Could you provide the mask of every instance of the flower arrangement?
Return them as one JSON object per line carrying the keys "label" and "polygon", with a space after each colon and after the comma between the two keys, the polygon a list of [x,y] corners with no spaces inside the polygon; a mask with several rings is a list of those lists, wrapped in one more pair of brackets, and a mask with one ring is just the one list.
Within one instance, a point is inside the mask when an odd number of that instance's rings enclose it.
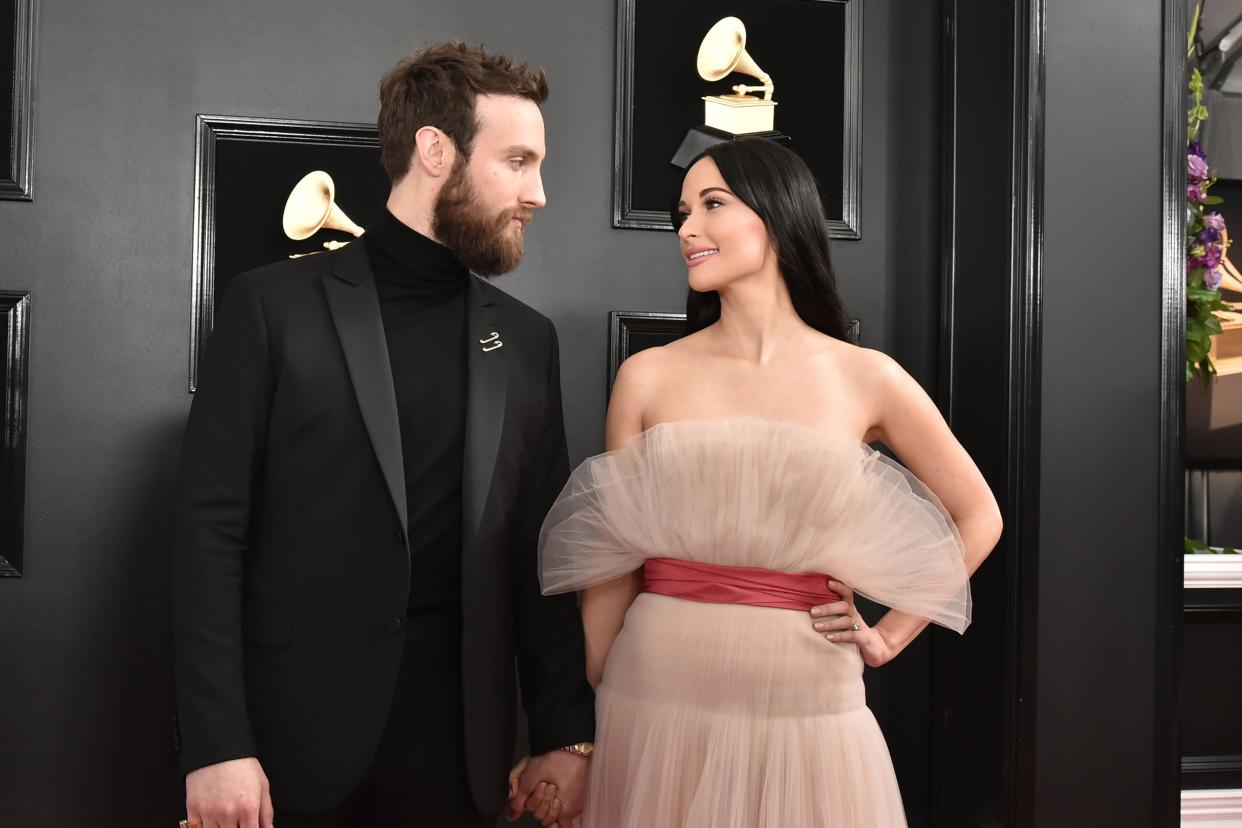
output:
{"label": "flower arrangement", "polygon": [[[1208,117],[1208,112],[1202,101],[1204,87],[1200,70],[1194,66],[1189,84],[1192,102],[1188,112],[1186,262],[1187,307],[1186,343],[1186,382],[1198,377],[1204,384],[1212,383],[1216,370],[1210,358],[1211,336],[1221,332],[1221,325],[1215,311],[1230,309],[1221,299],[1222,262],[1227,252],[1224,238],[1225,222],[1221,213],[1206,211],[1206,207],[1222,203],[1222,198],[1207,193],[1217,180],[1208,164],[1202,147],[1196,139],[1201,125]],[[1239,554],[1237,549],[1212,547],[1201,540],[1185,537],[1183,553],[1189,555],[1208,553]],[[1195,37],[1202,8],[1202,2],[1196,8],[1188,36],[1188,58],[1195,54]]]}
{"label": "flower arrangement", "polygon": [[[1192,102],[1188,112],[1186,278],[1187,285],[1186,364],[1186,378],[1188,382],[1197,377],[1206,384],[1212,381],[1216,370],[1209,356],[1212,336],[1221,332],[1221,325],[1215,311],[1230,309],[1221,299],[1222,262],[1227,252],[1222,234],[1225,229],[1225,220],[1219,212],[1207,212],[1206,207],[1221,204],[1222,198],[1207,193],[1216,181],[1216,176],[1209,166],[1203,149],[1197,140],[1199,127],[1209,114],[1202,100],[1204,86],[1199,69],[1195,66],[1192,70],[1189,86]],[[1197,11],[1190,35],[1192,45],[1198,18]]]}

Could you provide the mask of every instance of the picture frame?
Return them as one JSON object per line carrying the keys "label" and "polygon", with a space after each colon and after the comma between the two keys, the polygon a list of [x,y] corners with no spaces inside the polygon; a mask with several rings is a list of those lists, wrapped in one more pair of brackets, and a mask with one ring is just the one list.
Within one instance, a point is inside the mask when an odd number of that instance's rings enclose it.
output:
{"label": "picture frame", "polygon": [[36,0],[0,0],[0,146],[4,151],[4,165],[0,172],[0,200],[32,201],[33,197],[33,121],[34,75],[36,44]]}
{"label": "picture frame", "polygon": [[[695,55],[702,39],[714,22],[727,15],[738,16],[747,26],[746,52],[775,80],[775,127],[791,138],[790,147],[802,156],[820,183],[830,236],[837,239],[861,239],[861,71],[863,0],[737,0],[724,6],[711,0],[682,0],[674,5],[645,0],[618,0],[612,224],[614,228],[672,230],[670,215],[684,172],[669,162],[688,130],[703,123],[703,95],[727,93],[733,84],[757,82],[737,73],[712,84],[700,79],[695,68]],[[840,61],[809,61],[808,55],[839,54]]]}
{"label": "picture frame", "polygon": [[0,340],[4,345],[0,392],[3,410],[0,414],[0,528],[0,578],[21,577],[24,570],[24,530],[29,342],[30,293],[25,291],[0,291]]}
{"label": "picture frame", "polygon": [[[638,311],[610,311],[608,315],[609,340],[608,349],[607,394],[610,398],[617,373],[622,363],[632,355],[647,348],[665,345],[684,336],[686,313]],[[850,343],[859,344],[860,324],[859,319],[851,319],[848,324],[847,333]]]}
{"label": "picture frame", "polygon": [[196,123],[194,238],[191,301],[191,332],[189,354],[189,392],[196,391],[201,351],[212,328],[215,304],[236,274],[294,255],[321,252],[325,241],[350,242],[355,237],[337,230],[324,229],[302,242],[287,239],[280,224],[285,202],[294,185],[308,172],[324,169],[335,181],[335,204],[356,223],[363,226],[384,209],[391,185],[380,163],[378,132],[375,124],[199,114]]}

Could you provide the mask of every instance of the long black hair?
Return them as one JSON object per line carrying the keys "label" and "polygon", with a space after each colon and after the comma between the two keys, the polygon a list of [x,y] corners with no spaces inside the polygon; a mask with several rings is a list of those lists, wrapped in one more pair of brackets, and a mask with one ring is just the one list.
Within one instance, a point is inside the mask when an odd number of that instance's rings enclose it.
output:
{"label": "long black hair", "polygon": [[[848,342],[846,315],[831,262],[827,227],[815,179],[805,162],[794,152],[768,139],[755,137],[738,139],[713,145],[690,162],[688,169],[703,158],[711,158],[732,192],[761,218],[777,252],[779,270],[790,294],[795,311],[803,321],[820,332]],[[688,289],[686,334],[694,333],[718,321],[721,313],[719,296],[715,291],[701,292]],[[673,222],[677,228],[685,218],[674,209]]]}

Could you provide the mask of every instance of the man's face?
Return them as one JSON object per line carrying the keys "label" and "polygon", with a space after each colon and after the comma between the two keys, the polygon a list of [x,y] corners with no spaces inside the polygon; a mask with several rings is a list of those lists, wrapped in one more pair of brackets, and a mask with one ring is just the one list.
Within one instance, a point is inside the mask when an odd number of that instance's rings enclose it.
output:
{"label": "man's face", "polygon": [[434,212],[432,232],[441,243],[455,251],[463,263],[478,275],[493,276],[513,270],[520,262],[524,248],[524,230],[534,211],[546,203],[539,169],[546,153],[541,109],[533,101],[508,95],[482,95],[476,99],[476,117],[479,123],[470,158],[457,154],[452,172],[441,191]]}

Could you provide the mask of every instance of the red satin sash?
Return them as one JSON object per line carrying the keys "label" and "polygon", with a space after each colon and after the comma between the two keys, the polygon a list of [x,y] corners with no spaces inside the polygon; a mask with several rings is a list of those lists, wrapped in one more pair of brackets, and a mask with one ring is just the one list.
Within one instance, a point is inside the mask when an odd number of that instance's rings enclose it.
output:
{"label": "red satin sash", "polygon": [[735,604],[808,611],[814,606],[841,600],[840,596],[828,588],[828,576],[817,573],[788,573],[762,568],[707,564],[667,558],[646,559],[644,574],[644,591],[699,602]]}

